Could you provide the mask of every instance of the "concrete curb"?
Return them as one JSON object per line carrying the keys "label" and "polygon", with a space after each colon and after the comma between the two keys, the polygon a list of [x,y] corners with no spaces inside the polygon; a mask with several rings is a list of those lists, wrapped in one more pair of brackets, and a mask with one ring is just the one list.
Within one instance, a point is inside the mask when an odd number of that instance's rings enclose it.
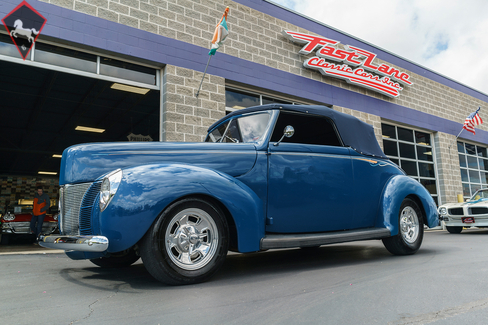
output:
{"label": "concrete curb", "polygon": [[2,249],[0,249],[0,256],[5,255],[20,255],[49,254],[58,254],[66,252],[63,250],[53,250],[51,249],[47,250],[35,249],[15,250],[16,251],[9,250],[9,251]]}

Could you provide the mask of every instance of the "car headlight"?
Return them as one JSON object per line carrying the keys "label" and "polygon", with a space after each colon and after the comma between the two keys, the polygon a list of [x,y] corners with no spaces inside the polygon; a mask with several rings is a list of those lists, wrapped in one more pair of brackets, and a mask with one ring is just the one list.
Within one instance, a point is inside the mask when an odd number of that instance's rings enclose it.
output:
{"label": "car headlight", "polygon": [[439,213],[439,214],[443,215],[447,215],[447,208],[445,207],[440,207],[438,211]]}
{"label": "car headlight", "polygon": [[120,184],[122,177],[122,170],[118,169],[103,178],[100,191],[100,210],[103,211],[108,205],[115,194]]}
{"label": "car headlight", "polygon": [[10,213],[8,213],[4,215],[3,218],[4,221],[11,221],[15,220],[15,215]]}

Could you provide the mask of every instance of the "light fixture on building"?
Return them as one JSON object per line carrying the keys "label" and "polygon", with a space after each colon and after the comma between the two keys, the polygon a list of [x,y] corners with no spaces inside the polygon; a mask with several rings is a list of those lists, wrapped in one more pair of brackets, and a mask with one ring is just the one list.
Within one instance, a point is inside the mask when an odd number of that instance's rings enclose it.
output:
{"label": "light fixture on building", "polygon": [[98,133],[102,133],[106,130],[104,129],[96,128],[81,126],[76,126],[75,130],[82,131]]}
{"label": "light fixture on building", "polygon": [[57,154],[53,154],[52,157],[55,158],[62,158],[62,155]]}
{"label": "light fixture on building", "polygon": [[39,171],[38,174],[45,175],[57,175],[57,172],[40,171]]}
{"label": "light fixture on building", "polygon": [[148,91],[149,93],[150,89],[131,86],[118,83],[113,83],[111,86],[112,89],[115,89],[130,92],[145,95]]}

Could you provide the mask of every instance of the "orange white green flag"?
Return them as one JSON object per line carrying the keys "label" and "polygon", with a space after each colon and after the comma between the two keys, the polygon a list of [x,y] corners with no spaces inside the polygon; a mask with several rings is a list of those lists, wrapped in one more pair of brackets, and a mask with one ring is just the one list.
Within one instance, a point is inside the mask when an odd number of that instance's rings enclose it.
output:
{"label": "orange white green flag", "polygon": [[213,35],[212,42],[211,51],[210,49],[209,55],[215,55],[215,54],[219,47],[220,47],[227,37],[229,33],[227,23],[227,16],[229,12],[229,8],[228,6],[225,10],[223,15],[216,27]]}
{"label": "orange white green flag", "polygon": [[229,33],[227,23],[227,18],[229,11],[229,7],[227,7],[224,12],[220,20],[215,29],[212,41],[212,45],[210,50],[207,64],[204,72],[198,89],[196,93],[196,97],[198,98],[209,64],[212,57],[216,52],[225,40]]}

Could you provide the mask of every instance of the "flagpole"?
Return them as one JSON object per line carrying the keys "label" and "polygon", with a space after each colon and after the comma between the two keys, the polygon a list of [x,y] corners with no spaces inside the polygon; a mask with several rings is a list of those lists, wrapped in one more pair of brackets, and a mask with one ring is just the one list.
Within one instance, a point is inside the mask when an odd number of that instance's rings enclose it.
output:
{"label": "flagpole", "polygon": [[449,145],[448,149],[450,150],[451,147],[460,135],[464,129],[464,126],[459,133],[450,145]]}
{"label": "flagpole", "polygon": [[199,92],[201,88],[204,78],[206,74],[207,69],[209,65],[209,63],[211,59],[212,55],[209,55],[209,58],[203,75],[198,90],[196,94],[196,98],[198,98],[199,94]]}

